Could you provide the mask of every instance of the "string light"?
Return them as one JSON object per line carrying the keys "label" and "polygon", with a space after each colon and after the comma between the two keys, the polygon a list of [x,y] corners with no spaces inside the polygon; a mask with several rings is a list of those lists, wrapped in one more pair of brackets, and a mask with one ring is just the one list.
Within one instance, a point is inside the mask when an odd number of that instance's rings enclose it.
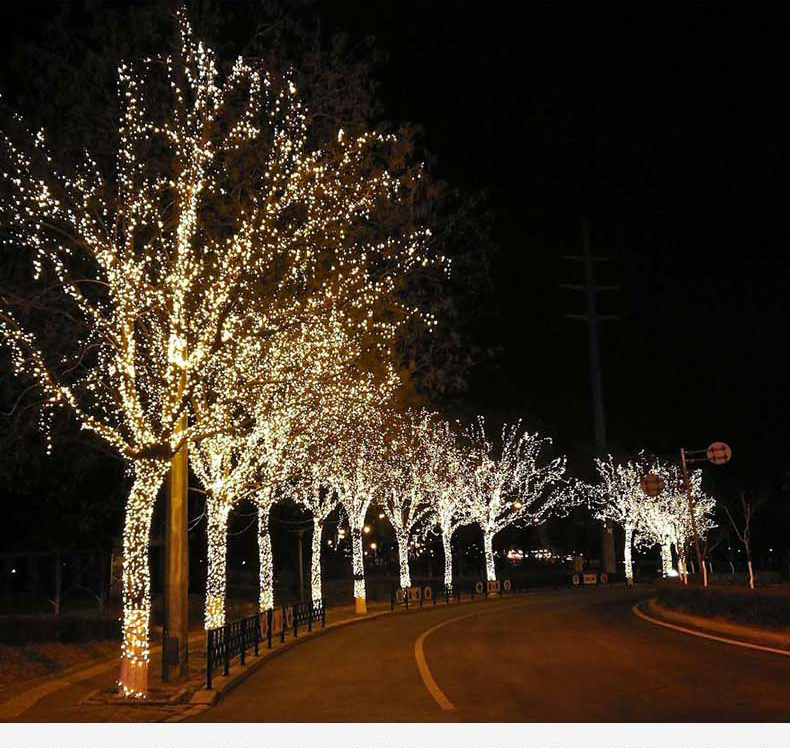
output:
{"label": "string light", "polygon": [[[175,54],[118,66],[118,90],[122,107],[113,176],[105,176],[89,153],[69,174],[59,170],[48,150],[44,133],[23,130],[21,147],[5,132],[0,139],[6,161],[0,219],[7,235],[5,243],[29,251],[36,279],[50,272],[87,330],[74,338],[75,354],[54,364],[5,299],[0,300],[0,338],[10,349],[15,373],[33,378],[46,394],[42,425],[47,429],[54,407],[68,407],[82,427],[99,435],[126,459],[135,482],[126,504],[123,639],[120,687],[124,696],[143,697],[147,689],[150,578],[147,559],[152,509],[171,457],[187,443],[193,446],[228,428],[228,402],[247,402],[259,393],[258,376],[245,362],[258,361],[280,333],[335,315],[335,320],[385,358],[400,325],[417,311],[398,301],[397,290],[404,275],[434,262],[450,269],[445,259],[427,256],[428,230],[373,237],[371,218],[379,205],[399,201],[406,190],[402,179],[384,167],[396,138],[376,133],[339,134],[319,150],[308,149],[308,114],[290,80],[281,84],[240,58],[222,81],[213,51],[195,39],[183,8],[176,14],[180,45]],[[222,620],[220,599],[224,594],[220,539],[228,517],[214,505],[211,514],[212,599],[207,605],[206,621]],[[213,493],[222,507],[237,500],[237,495],[224,489]],[[213,388],[218,371],[230,371],[219,390]],[[163,77],[171,100],[166,103],[156,82]],[[421,318],[430,329],[436,321],[426,313]],[[237,190],[240,171],[245,175],[245,190]]]}
{"label": "string light", "polygon": [[484,418],[480,417],[464,432],[468,443],[466,475],[468,482],[469,516],[482,528],[487,581],[496,580],[493,550],[493,538],[497,532],[512,524],[540,524],[552,514],[561,511],[568,511],[573,495],[561,482],[565,472],[565,459],[561,457],[540,464],[541,453],[552,443],[549,438],[522,430],[521,423],[503,426],[500,438],[496,444],[487,437]]}

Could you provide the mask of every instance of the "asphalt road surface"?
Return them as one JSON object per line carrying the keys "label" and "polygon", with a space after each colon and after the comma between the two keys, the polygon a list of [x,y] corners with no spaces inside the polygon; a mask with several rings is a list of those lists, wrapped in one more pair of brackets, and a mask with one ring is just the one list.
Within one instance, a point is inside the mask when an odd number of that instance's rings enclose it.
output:
{"label": "asphalt road surface", "polygon": [[780,722],[790,721],[790,657],[740,648],[665,629],[636,618],[631,611],[633,603],[650,595],[644,591],[619,589],[578,589],[414,611],[351,625],[309,641],[267,663],[216,706],[198,717],[204,721],[338,722],[453,721],[640,722],[761,721]]}

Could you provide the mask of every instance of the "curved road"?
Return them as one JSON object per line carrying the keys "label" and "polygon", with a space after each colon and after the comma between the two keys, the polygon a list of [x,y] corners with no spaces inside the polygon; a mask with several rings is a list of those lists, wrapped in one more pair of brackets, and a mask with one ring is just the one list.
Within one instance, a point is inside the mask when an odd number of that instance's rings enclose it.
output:
{"label": "curved road", "polygon": [[646,623],[631,613],[633,603],[650,595],[644,591],[619,589],[575,589],[458,606],[439,606],[348,626],[303,644],[266,664],[215,707],[198,716],[203,721],[338,722],[453,721],[652,721],[787,721],[790,716],[790,657],[768,654],[701,639]]}

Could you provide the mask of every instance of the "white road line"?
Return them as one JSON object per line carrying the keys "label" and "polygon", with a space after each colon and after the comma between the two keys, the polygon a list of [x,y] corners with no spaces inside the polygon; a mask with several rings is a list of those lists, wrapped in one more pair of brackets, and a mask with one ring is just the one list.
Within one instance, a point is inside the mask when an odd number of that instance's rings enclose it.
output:
{"label": "white road line", "polygon": [[[427,690],[443,711],[450,711],[455,709],[455,705],[450,701],[439,687],[431,673],[424,654],[424,642],[428,635],[450,623],[489,612],[494,612],[497,608],[484,610],[479,610],[469,614],[452,618],[442,622],[428,629],[419,636],[415,643],[415,658],[420,675]],[[505,607],[504,610],[509,610],[519,605]]]}
{"label": "white road line", "polygon": [[632,606],[632,612],[637,616],[655,625],[662,626],[688,634],[730,645],[778,654],[785,656],[790,656],[790,651],[781,649],[764,646],[726,638],[704,633],[676,625],[664,622],[651,617],[639,610],[637,605]]}

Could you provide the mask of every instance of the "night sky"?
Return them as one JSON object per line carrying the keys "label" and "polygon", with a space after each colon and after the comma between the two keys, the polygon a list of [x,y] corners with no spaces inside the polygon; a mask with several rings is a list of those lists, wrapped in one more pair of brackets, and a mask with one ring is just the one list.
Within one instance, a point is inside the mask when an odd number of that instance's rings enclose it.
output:
{"label": "night sky", "polygon": [[[479,345],[503,347],[499,359],[476,370],[468,394],[469,408],[533,420],[551,433],[562,450],[589,455],[592,430],[585,326],[564,314],[583,311],[582,295],[559,289],[559,283],[581,280],[581,267],[560,257],[581,252],[581,218],[591,221],[593,250],[612,259],[597,266],[601,282],[621,286],[601,299],[602,311],[620,316],[601,330],[609,448],[619,450],[646,448],[668,454],[683,446],[696,449],[721,438],[735,450],[727,482],[748,487],[781,481],[786,465],[788,401],[784,358],[788,273],[786,201],[786,72],[789,66],[783,10],[778,6],[691,4],[455,3],[308,3],[307,13],[318,12],[326,35],[342,30],[353,40],[372,36],[387,59],[375,68],[387,120],[420,125],[438,175],[471,194],[485,190],[498,251],[494,265],[495,296],[490,313],[474,330]],[[19,39],[34,38],[50,4],[4,2],[0,8],[6,60]],[[13,86],[14,73],[4,62],[3,85]]]}
{"label": "night sky", "polygon": [[782,10],[776,6],[692,4],[541,4],[358,3],[319,5],[329,22],[356,35],[373,34],[390,57],[378,74],[390,117],[421,123],[442,175],[469,190],[486,189],[495,215],[497,314],[485,334],[505,347],[499,370],[481,370],[473,392],[483,403],[540,420],[551,428],[561,446],[580,449],[593,438],[588,380],[586,327],[563,314],[584,311],[581,295],[558,289],[559,282],[579,282],[582,268],[559,257],[580,252],[581,217],[591,220],[594,252],[613,258],[598,265],[601,282],[622,286],[602,299],[603,311],[620,315],[622,320],[605,323],[602,338],[605,394],[610,448],[647,448],[667,453],[721,439],[731,443],[736,457],[728,470],[747,486],[772,478],[786,469],[788,401],[783,352],[787,313],[786,135],[788,131],[785,86],[788,57]]}

